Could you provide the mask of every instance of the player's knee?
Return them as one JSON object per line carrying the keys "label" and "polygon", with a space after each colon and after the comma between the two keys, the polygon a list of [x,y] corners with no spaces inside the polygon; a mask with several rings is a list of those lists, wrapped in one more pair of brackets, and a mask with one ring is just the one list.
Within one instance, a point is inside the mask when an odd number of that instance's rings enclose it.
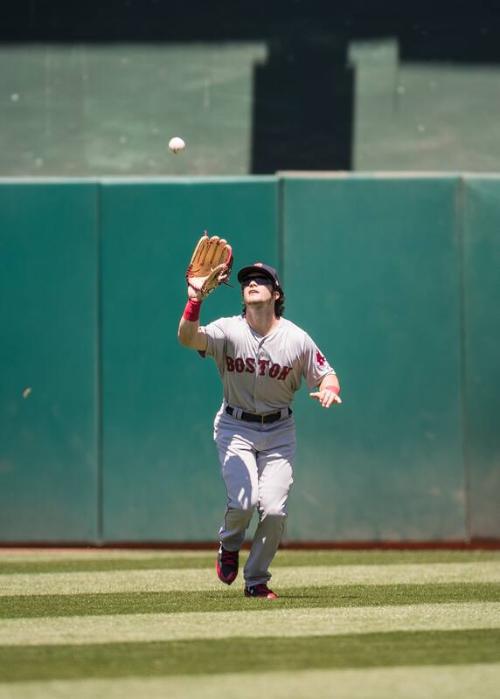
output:
{"label": "player's knee", "polygon": [[241,513],[246,515],[251,516],[255,510],[257,506],[257,499],[250,496],[246,497],[242,497],[235,500],[231,501],[230,508],[240,512]]}
{"label": "player's knee", "polygon": [[257,499],[255,499],[251,498],[241,503],[240,508],[243,512],[248,513],[250,516],[254,512],[258,504],[258,503]]}
{"label": "player's knee", "polygon": [[252,519],[251,518],[255,510],[255,507],[248,505],[246,506],[239,507],[241,506],[239,506],[231,508],[233,509],[237,512],[243,517],[248,519]]}
{"label": "player's knee", "polygon": [[242,510],[248,513],[253,513],[258,504],[258,494],[257,490],[252,488],[248,489],[244,489],[242,488],[238,496],[238,507]]}
{"label": "player's knee", "polygon": [[259,505],[259,511],[261,519],[268,518],[286,518],[287,514],[286,506],[280,503],[276,503],[264,504]]}

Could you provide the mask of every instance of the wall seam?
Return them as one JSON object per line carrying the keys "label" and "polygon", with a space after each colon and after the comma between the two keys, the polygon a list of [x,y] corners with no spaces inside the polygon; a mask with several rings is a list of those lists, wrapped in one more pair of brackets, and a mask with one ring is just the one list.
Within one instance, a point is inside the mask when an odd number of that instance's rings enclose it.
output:
{"label": "wall seam", "polygon": [[101,196],[102,182],[97,182],[96,207],[97,232],[96,251],[96,331],[96,368],[97,402],[96,418],[97,426],[97,544],[103,544],[103,403],[102,374],[102,262],[102,221]]}
{"label": "wall seam", "polygon": [[277,234],[278,244],[278,260],[280,271],[280,280],[285,290],[286,288],[285,252],[285,228],[284,217],[285,195],[285,179],[280,175],[278,175],[277,183],[278,182],[277,220],[278,236]]}
{"label": "wall seam", "polygon": [[466,278],[465,269],[466,261],[465,248],[466,184],[465,176],[460,175],[458,185],[458,193],[456,205],[456,219],[459,261],[459,293],[460,363],[459,375],[460,381],[460,399],[462,431],[462,450],[464,485],[464,519],[465,537],[468,542],[472,539],[470,507],[469,458],[468,424],[467,413],[467,362],[466,329],[467,316],[466,311]]}

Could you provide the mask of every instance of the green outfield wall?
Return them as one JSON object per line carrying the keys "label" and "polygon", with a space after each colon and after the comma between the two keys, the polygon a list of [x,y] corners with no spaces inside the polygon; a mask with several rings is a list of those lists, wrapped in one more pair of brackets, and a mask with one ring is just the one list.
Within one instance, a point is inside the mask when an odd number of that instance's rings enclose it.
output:
{"label": "green outfield wall", "polygon": [[[465,499],[462,421],[460,387],[460,246],[456,234],[455,189],[459,178],[435,180],[365,178],[317,179],[296,177],[284,180],[285,279],[293,280],[307,270],[312,282],[305,287],[287,284],[289,304],[299,324],[305,326],[331,356],[343,383],[344,403],[336,415],[314,411],[302,400],[300,413],[303,435],[299,449],[296,499],[300,516],[290,522],[290,534],[298,537],[301,527],[310,532],[322,522],[321,538],[408,539],[459,538],[465,537]],[[314,450],[316,467],[313,473],[304,467]]]}
{"label": "green outfield wall", "polygon": [[500,179],[496,177],[487,178],[469,177],[463,184],[461,190],[463,218],[463,307],[464,321],[463,344],[464,365],[463,386],[463,407],[465,418],[466,464],[468,503],[468,528],[478,536],[498,536],[500,531],[500,413],[499,409],[500,367]]}
{"label": "green outfield wall", "polygon": [[[255,257],[278,263],[278,187],[275,178],[247,179],[232,181],[184,181],[165,183],[106,183],[101,187],[102,389],[102,410],[103,538],[107,540],[210,540],[217,534],[221,503],[225,503],[225,492],[218,473],[218,464],[212,440],[212,422],[221,400],[219,379],[213,362],[181,347],[176,338],[178,321],[185,301],[184,270],[191,256],[194,244],[204,229],[231,240],[235,249],[237,265]],[[204,318],[236,314],[240,308],[237,287],[221,289],[204,303]]]}
{"label": "green outfield wall", "polygon": [[0,366],[0,535],[2,540],[95,540],[99,535],[98,527],[100,463],[99,452],[98,319],[97,248],[98,232],[97,183],[1,183],[0,188]]}
{"label": "green outfield wall", "polygon": [[[214,364],[177,344],[176,329],[185,298],[184,267],[202,230],[229,238],[235,249],[235,268],[260,259],[278,266],[284,278],[287,317],[306,328],[340,373],[344,402],[340,408],[326,412],[310,400],[304,387],[295,402],[299,444],[287,539],[307,541],[445,541],[500,537],[499,349],[500,345],[500,176],[339,175],[290,173],[270,177],[0,181],[0,361],[0,542],[94,542],[215,541],[226,497],[212,440],[212,422],[222,395]],[[239,312],[239,289],[234,276],[234,286],[221,288],[204,303],[203,320]]]}

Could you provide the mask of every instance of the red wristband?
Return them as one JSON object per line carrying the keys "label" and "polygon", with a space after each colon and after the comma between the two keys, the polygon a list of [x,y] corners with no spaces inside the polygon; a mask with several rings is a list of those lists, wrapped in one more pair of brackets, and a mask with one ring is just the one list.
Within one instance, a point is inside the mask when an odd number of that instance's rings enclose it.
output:
{"label": "red wristband", "polygon": [[198,321],[199,319],[202,301],[195,299],[189,299],[185,307],[183,314],[183,318],[188,321],[193,322]]}

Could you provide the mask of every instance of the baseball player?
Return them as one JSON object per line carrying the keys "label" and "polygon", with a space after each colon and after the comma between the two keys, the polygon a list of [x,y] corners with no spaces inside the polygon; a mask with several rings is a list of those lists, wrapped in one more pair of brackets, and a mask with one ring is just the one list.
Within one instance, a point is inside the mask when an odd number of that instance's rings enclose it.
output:
{"label": "baseball player", "polygon": [[[188,268],[188,301],[179,325],[179,343],[215,360],[223,385],[223,401],[214,421],[214,436],[227,493],[227,505],[223,523],[219,531],[220,545],[216,563],[217,574],[221,581],[229,585],[237,578],[240,551],[254,511],[258,511],[258,523],[247,562],[244,568],[245,597],[275,599],[278,595],[267,586],[270,579],[269,567],[278,549],[287,516],[287,499],[293,480],[293,465],[296,441],[294,417],[290,405],[303,377],[310,388],[316,388],[309,395],[325,408],[341,403],[339,383],[335,371],[307,333],[283,317],[284,293],[277,272],[273,267],[259,262],[241,269],[237,276],[241,286],[243,312],[236,316],[221,318],[201,327],[199,321],[200,309],[204,297],[203,278],[191,275]],[[227,279],[231,261],[215,266],[217,284]],[[214,239],[206,237],[205,242],[209,246]]]}

